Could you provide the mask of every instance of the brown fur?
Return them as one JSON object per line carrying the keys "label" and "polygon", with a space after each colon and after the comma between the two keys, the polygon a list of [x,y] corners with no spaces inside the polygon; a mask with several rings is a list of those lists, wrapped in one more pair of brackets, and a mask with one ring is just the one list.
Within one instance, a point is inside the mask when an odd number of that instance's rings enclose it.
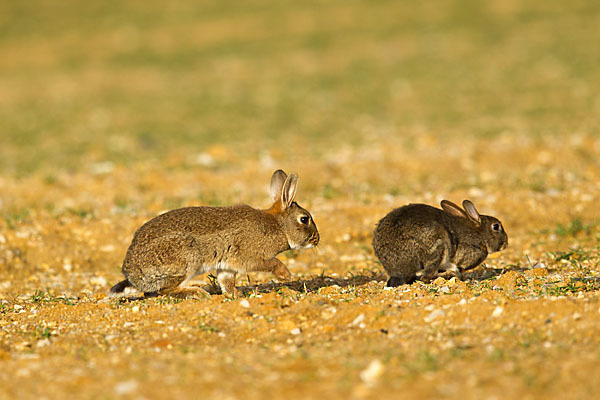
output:
{"label": "brown fur", "polygon": [[[318,232],[310,213],[293,202],[298,178],[294,173],[289,176],[279,169],[272,175],[271,192],[274,202],[268,210],[258,210],[246,205],[226,207],[190,207],[173,210],[152,219],[137,230],[127,253],[121,270],[127,279],[114,286],[111,292],[118,293],[128,286],[132,286],[148,295],[172,292],[186,292],[192,290],[185,285],[194,276],[211,271],[216,271],[217,280],[223,293],[235,296],[235,274],[259,271],[271,272],[280,280],[290,279],[291,274],[282,262],[275,258],[276,255],[291,248],[302,248],[316,246],[319,240]],[[300,223],[300,217],[308,217],[308,223]]]}
{"label": "brown fur", "polygon": [[[422,281],[429,281],[441,273],[445,276],[454,275],[460,278],[463,271],[473,268],[483,262],[489,253],[504,249],[508,243],[508,239],[500,221],[493,217],[479,214],[472,203],[466,199],[463,203],[464,210],[452,202],[445,200],[441,203],[443,210],[423,204],[411,204],[394,210],[380,220],[374,232],[373,247],[376,254],[389,276],[388,286],[397,286],[401,284],[410,283],[417,279],[417,273],[422,273],[421,277]],[[491,229],[495,225],[499,230]]]}

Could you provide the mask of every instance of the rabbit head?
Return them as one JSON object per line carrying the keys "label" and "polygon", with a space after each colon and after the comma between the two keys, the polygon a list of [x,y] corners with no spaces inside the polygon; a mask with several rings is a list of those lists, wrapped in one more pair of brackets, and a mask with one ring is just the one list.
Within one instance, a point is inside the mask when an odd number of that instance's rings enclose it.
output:
{"label": "rabbit head", "polygon": [[501,222],[495,217],[480,214],[472,202],[468,200],[463,201],[463,208],[447,200],[442,200],[441,205],[443,210],[450,214],[467,219],[478,231],[485,242],[488,252],[491,253],[505,249],[508,245],[508,238]]}
{"label": "rabbit head", "polygon": [[270,191],[274,204],[267,212],[273,214],[282,228],[291,249],[311,248],[318,245],[320,237],[316,226],[310,213],[295,202],[294,198],[297,190],[298,176],[295,172],[288,175],[283,170],[276,170],[271,178]]}

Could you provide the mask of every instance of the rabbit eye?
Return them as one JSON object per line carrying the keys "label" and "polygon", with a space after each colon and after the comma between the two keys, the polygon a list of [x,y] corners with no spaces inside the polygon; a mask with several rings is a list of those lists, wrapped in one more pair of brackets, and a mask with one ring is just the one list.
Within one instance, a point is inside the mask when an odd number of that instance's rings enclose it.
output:
{"label": "rabbit eye", "polygon": [[501,229],[501,225],[499,223],[496,223],[492,224],[492,230],[496,231],[500,231]]}
{"label": "rabbit eye", "polygon": [[303,215],[298,218],[298,221],[302,224],[307,225],[309,222],[309,217]]}

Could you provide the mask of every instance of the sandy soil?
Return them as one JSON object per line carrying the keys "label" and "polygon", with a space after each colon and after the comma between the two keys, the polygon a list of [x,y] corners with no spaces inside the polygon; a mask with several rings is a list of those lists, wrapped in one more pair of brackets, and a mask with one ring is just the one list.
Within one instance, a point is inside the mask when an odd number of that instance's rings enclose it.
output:
{"label": "sandy soil", "polygon": [[[455,398],[593,398],[600,388],[600,325],[598,236],[599,166],[589,155],[599,153],[600,143],[595,136],[557,137],[525,141],[518,136],[505,135],[468,144],[425,137],[410,149],[400,140],[377,138],[370,146],[341,148],[317,158],[301,148],[292,162],[273,150],[266,159],[237,160],[225,147],[210,148],[201,158],[211,160],[210,166],[194,165],[170,170],[139,163],[128,169],[113,164],[91,165],[89,172],[59,174],[51,179],[37,173],[26,178],[0,178],[5,189],[1,198],[5,213],[0,225],[0,398],[224,398],[419,398],[432,397]],[[107,289],[121,278],[119,266],[134,231],[145,221],[165,209],[192,204],[248,203],[258,207],[268,207],[267,182],[275,165],[300,172],[300,185],[297,200],[311,211],[323,237],[318,250],[280,254],[294,276],[290,282],[276,282],[268,274],[254,274],[237,280],[246,297],[230,301],[217,293],[209,298],[162,298],[133,300],[106,297]],[[375,222],[393,208],[411,202],[438,204],[443,197],[457,202],[469,197],[482,212],[500,217],[509,235],[510,248],[494,255],[462,281],[439,279],[430,284],[417,283],[392,289],[384,288],[386,277],[369,247]],[[478,155],[490,146],[496,150],[484,158]]]}

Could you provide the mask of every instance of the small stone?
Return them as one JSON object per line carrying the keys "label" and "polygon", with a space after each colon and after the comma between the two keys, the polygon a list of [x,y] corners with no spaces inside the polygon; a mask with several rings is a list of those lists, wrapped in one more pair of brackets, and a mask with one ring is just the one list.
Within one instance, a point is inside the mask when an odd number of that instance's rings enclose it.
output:
{"label": "small stone", "polygon": [[369,364],[364,370],[360,372],[360,377],[363,382],[368,385],[372,385],[376,384],[379,379],[383,374],[385,370],[384,366],[379,360],[375,359],[369,363]]}
{"label": "small stone", "polygon": [[248,300],[246,299],[241,299],[239,303],[241,307],[246,308],[250,308],[250,304]]}
{"label": "small stone", "polygon": [[301,329],[297,327],[293,329],[289,332],[293,335],[299,335],[301,333]]}
{"label": "small stone", "polygon": [[40,348],[45,347],[51,344],[50,340],[47,338],[40,340],[36,343],[36,347]]}
{"label": "small stone", "polygon": [[503,312],[504,311],[502,307],[501,306],[497,306],[492,313],[492,315],[491,316],[495,318],[500,316]]}
{"label": "small stone", "polygon": [[123,381],[116,384],[114,388],[115,393],[118,395],[125,395],[130,394],[137,390],[138,386],[138,385],[137,381],[133,380],[126,380],[128,381]]}
{"label": "small stone", "polygon": [[331,306],[326,308],[321,312],[321,317],[324,319],[330,319],[337,313],[337,309],[335,307]]}
{"label": "small stone", "polygon": [[115,246],[112,244],[107,244],[109,245],[104,245],[100,247],[100,251],[109,253],[115,251]]}
{"label": "small stone", "polygon": [[355,318],[351,324],[353,326],[359,325],[360,323],[364,321],[365,317],[364,314],[361,314]]}
{"label": "small stone", "polygon": [[461,299],[458,303],[458,305],[463,305],[467,304],[467,300],[463,298],[464,299]]}
{"label": "small stone", "polygon": [[433,321],[438,318],[443,317],[445,314],[445,312],[439,309],[435,310],[434,310],[424,319],[426,323],[432,322]]}
{"label": "small stone", "polygon": [[140,311],[140,307],[136,305],[137,306],[133,306],[131,309],[131,312],[136,313]]}
{"label": "small stone", "polygon": [[446,279],[445,279],[442,277],[438,277],[431,283],[437,286],[440,286],[446,284]]}

